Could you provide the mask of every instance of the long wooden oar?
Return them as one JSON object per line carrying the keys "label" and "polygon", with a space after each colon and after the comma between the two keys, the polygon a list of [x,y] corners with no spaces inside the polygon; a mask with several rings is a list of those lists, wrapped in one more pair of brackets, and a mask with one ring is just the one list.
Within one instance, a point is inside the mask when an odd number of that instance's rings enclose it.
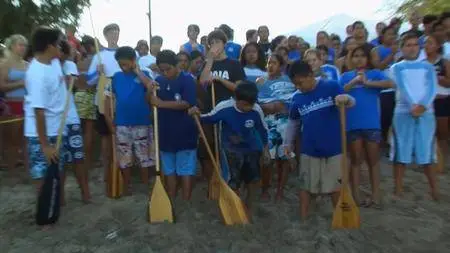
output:
{"label": "long wooden oar", "polygon": [[[173,209],[171,201],[164,187],[161,179],[160,158],[159,144],[158,117],[158,111],[157,107],[153,106],[153,116],[154,120],[153,124],[154,128],[154,138],[155,152],[156,174],[156,178],[155,182],[150,198],[148,205],[149,222],[152,223],[163,223],[161,222],[173,223],[174,221]],[[153,93],[156,97],[156,89],[154,89]]]}
{"label": "long wooden oar", "polygon": [[[212,157],[218,162],[219,170],[217,171],[214,169],[212,173],[212,176],[209,182],[209,189],[208,198],[212,200],[217,200],[219,196],[220,192],[219,185],[219,181],[221,177],[220,168],[220,154],[218,132],[217,125],[216,123],[213,127],[215,156]],[[216,107],[216,103],[215,84],[213,83],[212,82],[211,89],[212,107],[214,108]]]}
{"label": "long wooden oar", "polygon": [[342,149],[341,161],[342,179],[342,183],[341,187],[340,196],[335,210],[333,214],[332,227],[333,229],[352,228],[360,228],[360,214],[359,209],[356,204],[352,196],[351,191],[349,187],[349,176],[347,164],[347,147],[346,124],[346,117],[345,106],[339,106],[340,118],[341,129]]}
{"label": "long wooden oar", "polygon": [[[123,192],[123,178],[120,170],[118,166],[116,155],[116,140],[114,134],[111,136],[112,150],[112,160],[109,172],[109,177],[107,181],[108,197],[113,198],[118,198],[122,196]],[[110,112],[112,120],[114,120],[115,111],[114,107],[115,107],[114,97],[112,93],[112,91],[109,100],[110,110]]]}
{"label": "long wooden oar", "polygon": [[[43,184],[40,190],[38,197],[36,217],[36,221],[37,225],[48,225],[56,223],[58,221],[60,214],[60,198],[61,190],[59,165],[59,161],[55,163],[53,162],[48,165],[46,173]],[[59,159],[60,147],[61,145],[63,132],[69,107],[71,94],[73,89],[74,79],[72,78],[70,82],[63,113],[58,131],[56,146],[56,151]]]}
{"label": "long wooden oar", "polygon": [[[242,201],[238,195],[232,190],[222,177],[218,177],[218,184],[220,193],[218,197],[219,203],[219,208],[221,212],[221,215],[226,225],[249,224],[249,220],[247,214],[246,209]],[[201,136],[208,153],[213,164],[215,173],[220,176],[218,161],[215,158],[210,147],[202,127],[198,116],[195,116],[195,120]]]}

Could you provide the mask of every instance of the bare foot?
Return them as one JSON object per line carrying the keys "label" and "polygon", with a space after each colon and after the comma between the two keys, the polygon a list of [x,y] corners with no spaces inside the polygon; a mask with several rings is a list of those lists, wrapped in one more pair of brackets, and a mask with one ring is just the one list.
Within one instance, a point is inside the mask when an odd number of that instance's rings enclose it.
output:
{"label": "bare foot", "polygon": [[437,190],[432,190],[430,193],[431,196],[434,201],[439,201],[439,194]]}

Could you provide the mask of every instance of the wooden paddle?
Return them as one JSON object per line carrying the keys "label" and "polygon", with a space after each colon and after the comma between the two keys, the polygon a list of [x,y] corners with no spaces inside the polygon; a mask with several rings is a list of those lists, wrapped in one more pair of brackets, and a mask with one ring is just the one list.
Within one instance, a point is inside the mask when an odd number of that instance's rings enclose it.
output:
{"label": "wooden paddle", "polygon": [[[58,221],[60,214],[60,200],[61,188],[60,179],[59,162],[53,162],[48,165],[47,170],[42,187],[41,188],[38,197],[36,217],[36,221],[37,225],[50,225],[55,223]],[[58,131],[56,146],[56,150],[59,159],[60,147],[61,147],[63,131],[64,129],[70,103],[70,99],[73,88],[74,82],[74,78],[72,78],[69,84],[69,88],[66,97],[63,113]]]}
{"label": "wooden paddle", "polygon": [[340,195],[336,208],[333,214],[332,227],[334,229],[340,229],[344,228],[353,229],[360,227],[360,214],[359,209],[356,204],[352,196],[351,191],[349,187],[349,174],[347,164],[347,147],[346,124],[346,117],[345,106],[339,106],[341,128],[342,150],[341,166],[342,174],[342,184],[341,188]]}
{"label": "wooden paddle", "polygon": [[[210,178],[209,185],[209,189],[208,198],[211,200],[217,200],[219,196],[220,192],[219,185],[219,181],[222,177],[221,178],[220,161],[220,154],[218,133],[217,124],[216,125],[215,123],[213,132],[214,136],[215,153],[215,161],[217,161],[219,170],[213,170],[211,180]],[[211,89],[212,103],[212,107],[215,108],[216,106],[215,86],[212,82]]]}
{"label": "wooden paddle", "polygon": [[[240,198],[229,186],[222,177],[218,177],[219,194],[218,198],[220,211],[225,224],[226,225],[249,224],[249,220],[247,214],[245,206]],[[208,153],[213,164],[215,173],[220,176],[219,166],[217,160],[215,159],[204,132],[202,127],[198,116],[195,116],[195,120],[201,136]]]}
{"label": "wooden paddle", "polygon": [[[174,222],[173,208],[169,197],[163,184],[161,179],[160,158],[159,144],[158,117],[158,111],[157,107],[153,106],[153,116],[154,120],[153,124],[154,128],[154,138],[155,152],[156,174],[156,178],[154,186],[148,204],[149,223],[161,223],[163,222],[172,223]],[[156,89],[154,89],[153,93],[156,97]]]}
{"label": "wooden paddle", "polygon": [[[117,162],[116,155],[116,146],[115,135],[113,134],[111,135],[112,151],[112,161],[110,166],[109,175],[107,179],[107,196],[110,198],[120,198],[123,193],[123,178]],[[114,97],[112,93],[109,99],[110,112],[112,120],[114,120],[115,111],[114,108],[115,106]]]}

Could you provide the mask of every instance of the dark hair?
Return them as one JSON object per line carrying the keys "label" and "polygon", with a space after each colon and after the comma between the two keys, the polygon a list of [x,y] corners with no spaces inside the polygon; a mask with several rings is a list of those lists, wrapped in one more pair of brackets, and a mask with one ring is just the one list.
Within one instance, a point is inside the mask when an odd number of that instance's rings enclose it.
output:
{"label": "dark hair", "polygon": [[253,29],[251,29],[247,31],[246,34],[246,39],[247,41],[254,36],[257,32],[257,30]]}
{"label": "dark hair", "polygon": [[[320,51],[325,51],[328,55],[329,53],[329,48],[327,46],[323,45],[320,45],[315,48]],[[325,58],[324,60],[326,60]]]}
{"label": "dark hair", "polygon": [[259,26],[257,31],[260,32],[261,29],[266,28],[268,30],[269,30],[267,25],[262,25],[260,26]]}
{"label": "dark hair", "polygon": [[438,21],[438,17],[435,15],[425,15],[423,18],[422,22],[425,26],[426,25],[430,24],[436,21],[437,19]]}
{"label": "dark hair", "polygon": [[365,26],[363,22],[361,21],[355,21],[352,25],[352,27],[354,30],[357,25],[362,25],[365,29]]}
{"label": "dark hair", "polygon": [[400,40],[400,47],[404,47],[404,46],[408,40],[415,39],[419,39],[419,38],[416,33],[412,32],[408,32],[403,35],[402,36]]}
{"label": "dark hair", "polygon": [[443,25],[443,21],[442,19],[438,19],[437,21],[433,23],[432,28],[432,32],[435,32],[439,26],[443,26],[444,24]]}
{"label": "dark hair", "polygon": [[289,53],[289,49],[287,47],[283,46],[278,46],[280,47],[276,48],[275,52],[280,52],[278,51],[284,50],[286,53],[287,55]]}
{"label": "dark hair", "polygon": [[71,54],[71,47],[69,43],[65,40],[61,40],[59,45],[60,47],[60,49],[63,54],[63,55],[68,56]]}
{"label": "dark hair", "polygon": [[198,25],[196,24],[190,24],[188,27],[188,31],[191,27],[196,33],[200,33],[200,29]]}
{"label": "dark hair", "polygon": [[152,36],[152,38],[150,40],[150,45],[157,44],[161,44],[162,46],[163,42],[163,38],[161,36],[155,35],[157,36]]}
{"label": "dark hair", "polygon": [[275,57],[278,62],[279,62],[280,66],[282,66],[286,64],[286,63],[284,59],[280,54],[276,53],[272,53],[269,57]]}
{"label": "dark hair", "polygon": [[333,41],[339,41],[339,43],[341,43],[341,39],[339,35],[335,34],[331,34],[330,36],[330,40]]}
{"label": "dark hair", "polygon": [[120,47],[116,50],[115,54],[115,58],[117,61],[122,60],[135,60],[136,58],[136,53],[134,49],[128,46],[123,46],[125,47]]}
{"label": "dark hair", "polygon": [[184,55],[188,60],[190,63],[191,59],[190,54],[184,51],[179,51],[181,52],[177,53],[177,57],[182,56],[180,55]]}
{"label": "dark hair", "polygon": [[247,102],[251,104],[255,104],[257,102],[258,94],[258,89],[256,84],[252,82],[248,81],[242,81],[236,88],[234,92],[236,101],[243,101]]}
{"label": "dark hair", "polygon": [[209,33],[207,41],[208,45],[210,45],[213,39],[221,40],[224,44],[227,42],[227,37],[223,30],[215,30]]}
{"label": "dark hair", "polygon": [[362,51],[364,55],[367,59],[367,63],[366,68],[368,69],[372,69],[373,67],[371,63],[371,56],[370,51],[366,50],[367,49],[363,46],[365,45],[360,45],[362,46],[357,46],[351,53],[350,58],[353,58],[356,52],[358,51]]}
{"label": "dark hair", "polygon": [[138,50],[140,46],[145,46],[147,49],[148,51],[149,47],[149,46],[146,40],[140,40],[137,42],[136,49],[137,50]]}
{"label": "dark hair", "polygon": [[88,35],[84,35],[86,36],[83,36],[81,42],[80,41],[81,46],[85,47],[86,48],[90,46],[95,47],[95,39],[92,37]]}
{"label": "dark hair", "polygon": [[197,50],[193,50],[190,54],[190,59],[193,60],[199,57],[201,57],[203,60],[204,58],[203,54],[199,51]]}
{"label": "dark hair", "polygon": [[276,37],[270,42],[270,49],[273,53],[275,50],[281,42],[285,39],[286,39],[286,36],[282,35],[280,35]]}
{"label": "dark hair", "polygon": [[106,35],[106,33],[112,30],[116,30],[120,31],[120,29],[119,25],[115,23],[111,23],[111,24],[106,25],[103,30],[103,35]]}
{"label": "dark hair", "polygon": [[347,47],[348,41],[352,39],[354,40],[355,38],[353,36],[349,36],[344,40],[343,45],[341,52],[339,56],[339,58],[341,57],[345,57],[348,53]]}
{"label": "dark hair", "polygon": [[329,37],[329,34],[325,31],[319,31],[318,33],[317,31],[316,37],[321,34],[325,35],[329,40],[330,35]]}
{"label": "dark hair", "polygon": [[264,70],[265,70],[266,66],[266,60],[265,55],[258,43],[254,42],[248,42],[243,48],[241,52],[240,59],[241,66],[245,67],[248,64],[245,58],[245,53],[248,48],[253,46],[254,47],[256,48],[258,56],[256,61],[256,65],[259,69]]}
{"label": "dark hair", "polygon": [[438,49],[437,50],[438,54],[442,55],[444,53],[444,49],[443,46],[436,37],[437,36],[431,35],[427,35],[429,36],[426,36],[424,41],[426,42],[429,38],[433,38],[438,45]]}
{"label": "dark hair", "polygon": [[379,41],[382,45],[384,41],[385,34],[387,31],[392,30],[395,32],[396,32],[395,26],[392,24],[389,25],[383,28],[379,37]]}
{"label": "dark hair", "polygon": [[170,50],[164,50],[160,52],[159,52],[156,58],[156,64],[158,65],[163,64],[167,64],[172,66],[176,66],[178,63],[177,55],[172,51]]}
{"label": "dark hair", "polygon": [[313,75],[313,71],[311,66],[307,63],[303,61],[299,60],[296,61],[290,65],[289,71],[289,75],[290,79],[292,79],[296,76],[305,77],[312,75]]}
{"label": "dark hair", "polygon": [[444,21],[445,19],[450,18],[450,11],[445,11],[447,12],[443,12],[439,18],[442,20],[440,21]]}
{"label": "dark hair", "polygon": [[52,45],[54,46],[58,46],[59,39],[61,38],[62,34],[62,33],[59,29],[55,29],[47,27],[38,27],[34,32],[31,39],[32,43],[31,43],[33,50],[34,53],[42,53],[46,51],[48,47]]}
{"label": "dark hair", "polygon": [[234,32],[232,28],[229,26],[225,24],[221,24],[223,25],[220,25],[218,29],[222,30],[225,34],[227,38],[227,40],[232,40],[233,38],[233,32]]}

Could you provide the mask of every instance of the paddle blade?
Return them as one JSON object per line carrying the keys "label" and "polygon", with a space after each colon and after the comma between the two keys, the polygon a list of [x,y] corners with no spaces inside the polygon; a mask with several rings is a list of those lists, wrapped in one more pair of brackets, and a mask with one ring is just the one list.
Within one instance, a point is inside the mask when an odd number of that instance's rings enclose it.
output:
{"label": "paddle blade", "polygon": [[108,188],[107,197],[112,198],[116,199],[121,197],[123,193],[123,179],[119,168],[113,163],[111,166],[109,173],[109,177],[107,181],[107,190]]}
{"label": "paddle blade", "polygon": [[241,199],[228,185],[224,180],[220,180],[219,209],[220,207],[221,214],[224,221],[225,225],[237,225],[250,224],[249,219],[247,214],[247,210],[244,204]]}
{"label": "paddle blade", "polygon": [[339,200],[337,204],[336,208],[333,214],[332,227],[334,229],[356,229],[360,228],[360,214],[359,209],[354,201],[348,186],[343,186],[341,190]]}
{"label": "paddle blade", "polygon": [[149,203],[149,208],[148,212],[149,216],[149,222],[152,223],[174,223],[174,218],[172,205],[169,197],[161,181],[160,176],[157,176],[156,179],[155,184],[152,191]]}
{"label": "paddle blade", "polygon": [[99,76],[97,89],[98,89],[97,93],[98,109],[100,113],[100,114],[104,114],[104,94],[105,86],[109,85],[110,79],[106,78],[107,77],[103,74]]}
{"label": "paddle blade", "polygon": [[61,189],[59,173],[58,163],[53,163],[48,166],[46,175],[41,189],[38,197],[36,217],[36,221],[37,225],[50,225],[55,223],[58,221],[60,213],[60,187]]}

